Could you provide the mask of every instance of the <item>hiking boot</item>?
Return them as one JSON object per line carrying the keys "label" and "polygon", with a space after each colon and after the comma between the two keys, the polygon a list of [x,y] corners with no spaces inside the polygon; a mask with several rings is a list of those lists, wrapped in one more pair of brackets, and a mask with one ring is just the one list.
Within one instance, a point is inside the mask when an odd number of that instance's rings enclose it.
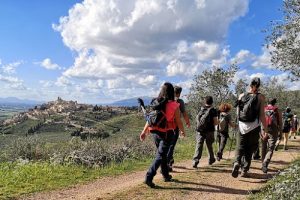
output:
{"label": "hiking boot", "polygon": [[231,175],[233,176],[231,177],[237,178],[238,176],[240,165],[238,163],[234,163]]}
{"label": "hiking boot", "polygon": [[263,173],[267,174],[268,171],[267,164],[265,163],[262,164],[262,169]]}
{"label": "hiking boot", "polygon": [[196,169],[199,168],[197,166],[199,162],[193,162],[193,163],[192,167]]}
{"label": "hiking boot", "polygon": [[296,136],[294,136],[294,139],[296,139]]}
{"label": "hiking boot", "polygon": [[151,181],[147,180],[145,180],[144,183],[145,184],[149,187],[151,188],[155,188],[156,185]]}
{"label": "hiking boot", "polygon": [[214,158],[211,160],[209,160],[208,164],[211,165],[216,162],[216,159]]}
{"label": "hiking boot", "polygon": [[255,156],[254,155],[253,160],[260,160],[261,158],[261,156],[257,155],[259,156]]}
{"label": "hiking boot", "polygon": [[241,173],[241,177],[248,178],[249,177],[249,173],[246,171],[242,171]]}
{"label": "hiking boot", "polygon": [[173,180],[171,175],[167,176],[169,177],[164,177],[164,182],[172,182]]}
{"label": "hiking boot", "polygon": [[279,145],[276,145],[274,149],[275,151],[279,151],[278,150]]}
{"label": "hiking boot", "polygon": [[217,161],[220,161],[222,158],[222,154],[218,152],[216,156]]}

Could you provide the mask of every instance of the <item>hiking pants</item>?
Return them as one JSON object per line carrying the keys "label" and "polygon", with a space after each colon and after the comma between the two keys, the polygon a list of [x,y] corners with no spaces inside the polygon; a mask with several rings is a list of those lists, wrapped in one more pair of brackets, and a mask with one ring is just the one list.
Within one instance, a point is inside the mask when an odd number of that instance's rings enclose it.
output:
{"label": "hiking pants", "polygon": [[200,159],[201,159],[203,147],[204,141],[206,142],[207,147],[209,154],[209,161],[213,161],[215,158],[214,159],[213,147],[212,147],[214,140],[214,132],[208,132],[204,133],[196,132],[196,144],[195,151],[193,159],[193,163],[197,165],[198,164]]}
{"label": "hiking pants", "polygon": [[229,137],[228,132],[218,132],[217,137],[217,141],[219,145],[218,155],[217,153],[217,155],[222,157],[224,148],[225,148],[227,141],[227,140]]}
{"label": "hiking pants", "polygon": [[262,140],[262,159],[263,163],[264,163],[268,166],[272,157],[274,149],[275,149],[276,142],[278,138],[278,131],[276,130],[277,131],[272,131],[269,133],[268,134],[268,140]]}
{"label": "hiking pants", "polygon": [[146,181],[152,181],[154,176],[155,176],[158,168],[161,167],[161,170],[163,177],[167,178],[169,177],[169,173],[167,165],[167,154],[169,149],[172,136],[170,136],[170,133],[167,133],[153,132],[152,135],[154,142],[157,148],[156,157],[152,163],[146,174]]}
{"label": "hiking pants", "polygon": [[[169,149],[167,155],[168,164],[171,165],[174,163],[174,159],[173,154],[174,156],[174,151],[177,141],[179,137],[179,128],[177,127],[174,131],[174,133],[173,133]],[[171,132],[170,134],[172,134]]]}
{"label": "hiking pants", "polygon": [[[235,163],[237,163],[242,167],[245,172],[249,170],[251,163],[252,155],[255,150],[257,150],[257,146],[259,145],[259,134],[261,130],[260,126],[245,134],[241,134],[239,131],[239,138],[237,141],[237,146]],[[242,161],[243,159],[243,163]]]}

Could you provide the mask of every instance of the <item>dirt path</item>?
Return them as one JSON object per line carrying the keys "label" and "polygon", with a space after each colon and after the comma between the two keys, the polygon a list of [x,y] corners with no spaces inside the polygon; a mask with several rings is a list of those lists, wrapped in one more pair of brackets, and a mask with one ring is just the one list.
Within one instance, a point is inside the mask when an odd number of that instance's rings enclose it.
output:
{"label": "dirt path", "polygon": [[[269,179],[281,169],[287,166],[293,160],[300,155],[300,139],[289,141],[290,147],[288,151],[284,151],[280,150],[275,153],[269,167],[270,169],[268,174],[263,174],[260,169],[261,167],[261,162],[253,160],[250,171],[250,178],[241,178],[239,177],[235,179],[231,177],[231,169],[232,165],[230,160],[224,160],[211,166],[207,165],[207,157],[201,160],[199,169],[193,170],[191,161],[182,162],[177,164],[174,173],[172,173],[175,182],[165,183],[161,181],[161,175],[156,175],[154,182],[160,187],[157,189],[151,189],[142,184],[145,175],[145,171],[141,171],[112,178],[103,178],[87,184],[75,186],[71,188],[49,192],[39,193],[25,199],[30,200],[39,200],[43,199],[52,200],[63,199],[67,200],[72,199],[92,200],[109,199],[197,199],[245,199],[251,190],[256,190],[262,186]],[[228,158],[228,152],[223,157]],[[233,157],[233,151],[230,157]]]}

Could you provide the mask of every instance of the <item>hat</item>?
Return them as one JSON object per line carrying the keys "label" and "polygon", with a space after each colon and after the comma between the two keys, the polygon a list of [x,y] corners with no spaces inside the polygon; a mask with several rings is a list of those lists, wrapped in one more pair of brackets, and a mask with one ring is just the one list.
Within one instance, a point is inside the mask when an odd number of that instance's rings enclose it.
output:
{"label": "hat", "polygon": [[250,86],[256,86],[258,89],[260,85],[260,78],[258,77],[254,77],[251,81]]}

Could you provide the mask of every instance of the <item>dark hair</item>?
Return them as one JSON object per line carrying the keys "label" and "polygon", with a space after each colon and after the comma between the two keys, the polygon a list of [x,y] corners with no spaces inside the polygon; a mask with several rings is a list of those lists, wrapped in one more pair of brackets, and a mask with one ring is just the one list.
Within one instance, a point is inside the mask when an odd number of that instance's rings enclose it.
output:
{"label": "dark hair", "polygon": [[231,104],[226,103],[222,103],[219,107],[219,111],[222,112],[229,112],[231,110],[232,106]]}
{"label": "dark hair", "polygon": [[287,113],[290,113],[291,112],[291,108],[287,107],[286,110]]}
{"label": "dark hair", "polygon": [[205,104],[210,105],[214,104],[213,103],[213,97],[211,96],[206,96],[205,99]]}
{"label": "dark hair", "polygon": [[179,86],[174,86],[174,90],[175,94],[181,94],[182,90],[183,89]]}
{"label": "dark hair", "polygon": [[174,88],[172,84],[168,82],[166,82],[162,85],[158,98],[161,99],[169,100],[173,100],[175,99],[174,94]]}
{"label": "dark hair", "polygon": [[274,106],[277,102],[277,99],[275,98],[269,98],[268,100],[268,104],[270,104]]}
{"label": "dark hair", "polygon": [[257,88],[261,87],[260,86],[260,84],[261,82],[259,77],[254,77],[251,81],[250,85],[251,87],[254,86]]}

